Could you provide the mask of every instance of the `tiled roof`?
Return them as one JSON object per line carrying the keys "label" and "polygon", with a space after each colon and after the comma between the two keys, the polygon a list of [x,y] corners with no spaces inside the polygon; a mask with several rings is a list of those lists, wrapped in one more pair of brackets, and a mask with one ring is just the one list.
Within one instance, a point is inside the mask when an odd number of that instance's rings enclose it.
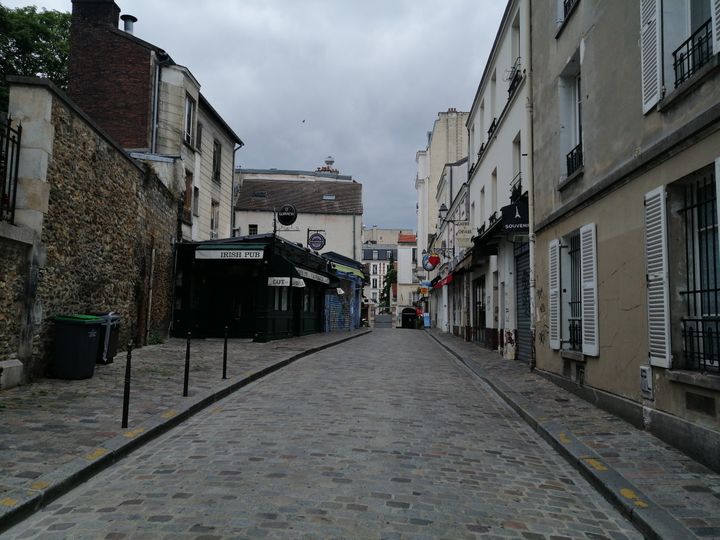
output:
{"label": "tiled roof", "polygon": [[408,243],[412,244],[416,243],[416,236],[412,234],[400,234],[398,238],[398,243]]}
{"label": "tiled roof", "polygon": [[294,205],[298,213],[339,214],[361,215],[363,211],[362,200],[362,185],[353,181],[297,181],[244,179],[242,188],[238,192],[236,210],[257,211],[272,211],[286,204]]}

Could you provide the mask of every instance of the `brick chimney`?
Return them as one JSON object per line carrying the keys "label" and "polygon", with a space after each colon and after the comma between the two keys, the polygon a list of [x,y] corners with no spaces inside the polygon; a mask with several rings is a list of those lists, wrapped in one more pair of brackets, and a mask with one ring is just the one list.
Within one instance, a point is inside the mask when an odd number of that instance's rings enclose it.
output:
{"label": "brick chimney", "polygon": [[117,29],[119,24],[120,9],[113,0],[72,0],[72,20],[73,24],[81,22],[87,24],[110,25]]}

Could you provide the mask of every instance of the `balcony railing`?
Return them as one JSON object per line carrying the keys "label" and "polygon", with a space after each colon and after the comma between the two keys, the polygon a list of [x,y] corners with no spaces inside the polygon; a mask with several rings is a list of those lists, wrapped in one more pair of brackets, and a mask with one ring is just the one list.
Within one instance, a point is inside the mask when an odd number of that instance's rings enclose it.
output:
{"label": "balcony railing", "polygon": [[491,137],[495,130],[497,126],[497,118],[493,118],[493,119],[490,126],[488,130],[488,136]]}
{"label": "balcony railing", "polygon": [[713,54],[712,45],[712,27],[711,23],[712,19],[709,19],[673,52],[673,64],[675,75],[675,87],[677,87],[692,76],[704,65],[709,61]]}
{"label": "balcony railing", "polygon": [[720,373],[720,317],[708,317],[706,318],[683,319],[682,324],[683,354],[684,352],[685,369],[694,370],[702,372]]}
{"label": "balcony railing", "polygon": [[510,71],[509,79],[508,96],[508,100],[511,99],[518,87],[522,79],[522,75],[520,65],[520,58],[518,57],[515,61]]}
{"label": "balcony railing", "polygon": [[567,17],[579,1],[580,0],[563,0],[563,8],[564,18],[568,18]]}
{"label": "balcony railing", "polygon": [[582,143],[580,143],[568,153],[566,157],[567,165],[567,176],[569,177],[577,171],[583,166],[583,156]]}
{"label": "balcony railing", "polygon": [[522,196],[522,191],[521,172],[518,172],[514,177],[510,184],[510,198],[511,202],[515,202]]}
{"label": "balcony railing", "polygon": [[574,351],[582,351],[582,318],[569,318],[569,341],[568,339],[569,350]]}
{"label": "balcony railing", "polygon": [[479,161],[485,150],[486,146],[486,144],[485,143],[482,143],[479,148],[477,156]]}
{"label": "balcony railing", "polygon": [[20,146],[22,127],[13,128],[11,119],[3,117],[0,117],[0,221],[8,222],[14,224],[16,200],[17,196],[17,184]]}

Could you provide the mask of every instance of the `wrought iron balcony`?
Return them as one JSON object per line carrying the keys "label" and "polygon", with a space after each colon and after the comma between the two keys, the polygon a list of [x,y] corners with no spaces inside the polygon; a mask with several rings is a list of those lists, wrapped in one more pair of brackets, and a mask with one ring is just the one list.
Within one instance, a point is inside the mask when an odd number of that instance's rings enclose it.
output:
{"label": "wrought iron balcony", "polygon": [[4,221],[13,224],[14,222],[17,193],[17,184],[19,160],[20,143],[22,131],[21,125],[13,130],[11,120],[0,117],[0,221]]}
{"label": "wrought iron balcony", "polygon": [[515,202],[522,196],[522,191],[521,172],[518,172],[514,177],[510,184],[510,198],[511,202]]}
{"label": "wrought iron balcony", "polygon": [[582,143],[580,143],[575,147],[568,153],[566,157],[567,167],[567,176],[569,177],[577,171],[583,166],[583,154]]}
{"label": "wrought iron balcony", "polygon": [[508,100],[511,99],[518,87],[522,79],[522,76],[519,56],[515,61],[510,71],[509,78],[508,96]]}
{"label": "wrought iron balcony", "polygon": [[709,19],[673,52],[673,64],[675,75],[675,87],[677,87],[692,76],[704,65],[709,61],[713,54],[712,45],[712,28],[711,23],[712,19]]}
{"label": "wrought iron balcony", "polygon": [[686,369],[704,372],[720,373],[720,320],[716,316],[706,318],[683,319],[682,326],[683,351]]}
{"label": "wrought iron balcony", "polygon": [[486,144],[484,143],[482,143],[479,148],[477,156],[479,161],[480,158],[483,154],[485,150],[486,146]]}
{"label": "wrought iron balcony", "polygon": [[569,318],[569,338],[568,342],[569,346],[569,350],[574,351],[582,351],[582,318]]}
{"label": "wrought iron balcony", "polygon": [[488,130],[488,136],[491,137],[495,130],[497,126],[497,118],[493,118],[493,119],[490,126]]}

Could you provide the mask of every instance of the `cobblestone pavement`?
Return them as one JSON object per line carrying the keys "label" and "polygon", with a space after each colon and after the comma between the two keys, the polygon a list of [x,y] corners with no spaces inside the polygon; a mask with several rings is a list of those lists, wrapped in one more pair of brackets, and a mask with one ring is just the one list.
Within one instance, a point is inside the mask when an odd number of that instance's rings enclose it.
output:
{"label": "cobblestone pavement", "polygon": [[[0,395],[0,454],[2,461],[0,472],[0,513],[10,505],[5,502],[15,500],[13,490],[34,490],[43,477],[69,462],[94,451],[105,441],[129,430],[121,430],[122,399],[126,353],[119,353],[113,364],[96,366],[95,375],[90,379],[73,381],[44,379],[32,384],[4,391]],[[172,338],[164,344],[144,347],[133,352],[129,429],[135,428],[145,420],[173,408],[179,409],[186,400],[210,394],[241,378],[298,353],[345,338],[353,333],[340,332],[318,334],[266,343],[253,343],[249,340],[228,340],[228,380],[222,381],[223,340],[198,340],[191,343],[191,366],[189,384],[189,398],[182,398],[182,393],[186,340]]]}
{"label": "cobblestone pavement", "polygon": [[478,379],[421,331],[376,329],[374,333],[307,357],[231,395],[142,448],[7,532],[7,538],[203,538],[447,538],[604,539],[640,538],[639,534],[483,382]]}
{"label": "cobblestone pavement", "polygon": [[529,399],[541,415],[567,427],[569,433],[602,456],[603,460],[638,487],[655,502],[699,537],[708,538],[720,538],[720,476],[649,433],[642,430],[564,390],[541,376],[528,370],[526,363],[504,360],[496,353],[483,349],[477,345],[433,330],[432,335],[478,367],[482,376],[509,389],[510,399]]}

